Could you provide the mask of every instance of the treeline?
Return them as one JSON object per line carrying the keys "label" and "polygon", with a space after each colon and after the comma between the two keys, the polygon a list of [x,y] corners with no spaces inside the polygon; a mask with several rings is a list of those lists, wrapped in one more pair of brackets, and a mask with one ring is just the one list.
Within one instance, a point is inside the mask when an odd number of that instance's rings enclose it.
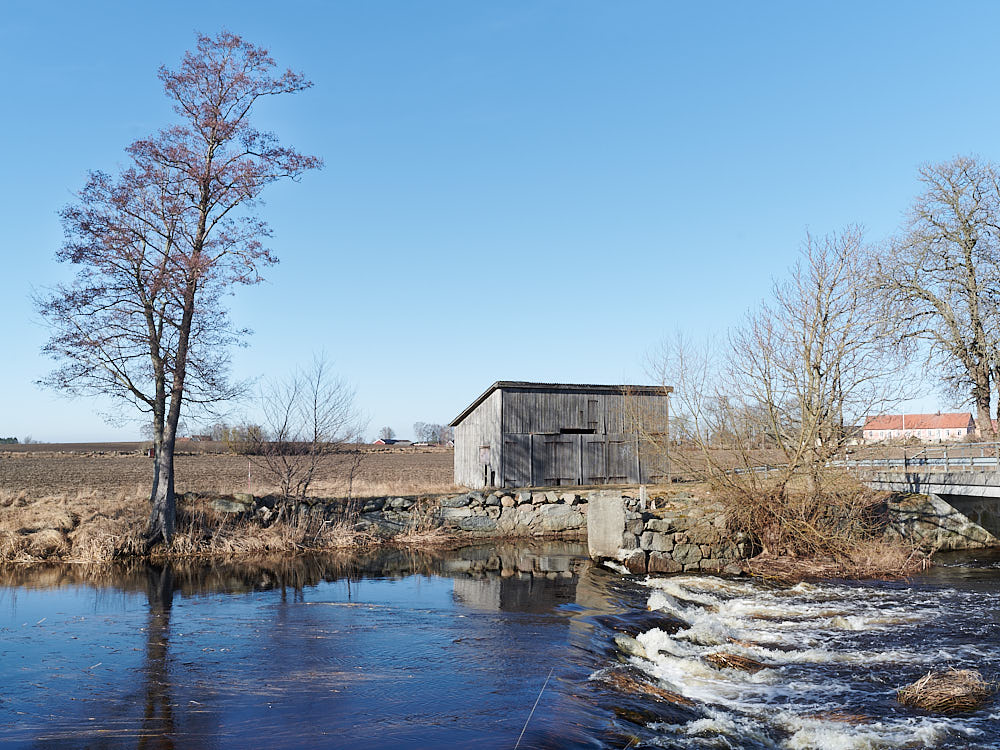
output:
{"label": "treeline", "polygon": [[432,423],[416,422],[413,426],[414,437],[416,442],[423,442],[434,444],[445,445],[454,438],[454,431],[452,427],[442,424]]}
{"label": "treeline", "polygon": [[4,438],[0,438],[0,444],[18,444],[19,442],[18,438],[14,437],[6,437]]}
{"label": "treeline", "polygon": [[[882,242],[869,242],[858,224],[821,236],[806,234],[797,260],[757,306],[720,341],[699,344],[679,334],[653,357],[654,370],[664,384],[674,385],[672,436],[697,450],[674,453],[675,462],[691,461],[691,467],[725,490],[749,528],[801,530],[802,539],[789,545],[826,550],[850,517],[861,524],[860,509],[845,509],[836,528],[822,521],[837,504],[830,467],[858,437],[866,416],[894,411],[903,402],[935,384],[953,403],[972,405],[980,438],[995,440],[992,405],[1000,392],[1000,166],[969,156],[919,168],[920,189],[897,232]],[[779,468],[761,472],[762,464]]]}
{"label": "treeline", "polygon": [[995,421],[1000,415],[1000,166],[970,157],[922,167],[918,175],[922,190],[912,203],[901,227],[888,240],[868,242],[858,224],[824,236],[806,235],[797,262],[773,286],[768,297],[729,332],[723,344],[701,345],[678,335],[652,358],[657,377],[677,387],[672,427],[674,440],[736,449],[774,449],[795,466],[805,460],[825,460],[859,437],[858,429],[869,415],[884,413],[935,385],[952,404],[972,406],[980,439],[996,440]]}

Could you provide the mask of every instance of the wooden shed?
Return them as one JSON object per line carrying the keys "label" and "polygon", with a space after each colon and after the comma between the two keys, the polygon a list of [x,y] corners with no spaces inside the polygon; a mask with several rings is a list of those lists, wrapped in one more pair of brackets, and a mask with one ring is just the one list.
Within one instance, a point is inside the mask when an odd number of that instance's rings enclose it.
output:
{"label": "wooden shed", "polygon": [[668,478],[669,460],[666,450],[669,427],[669,397],[672,387],[648,386],[561,384],[496,381],[451,423],[455,433],[455,483],[472,488],[657,483]]}

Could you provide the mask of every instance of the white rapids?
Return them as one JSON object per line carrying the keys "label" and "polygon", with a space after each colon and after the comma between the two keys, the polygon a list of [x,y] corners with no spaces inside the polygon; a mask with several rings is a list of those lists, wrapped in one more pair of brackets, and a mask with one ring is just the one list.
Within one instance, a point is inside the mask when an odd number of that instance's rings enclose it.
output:
{"label": "white rapids", "polygon": [[[929,626],[947,624],[957,592],[943,598],[932,591],[859,585],[804,584],[784,589],[708,576],[647,578],[649,610],[665,612],[689,625],[672,635],[656,627],[636,636],[649,658],[629,657],[629,662],[656,679],[659,684],[698,703],[703,716],[681,725],[654,724],[657,745],[673,748],[772,748],[846,750],[877,748],[993,747],[974,719],[926,715],[897,706],[894,690],[934,667],[979,665],[990,649],[972,640],[964,643],[936,643],[925,635]],[[714,667],[704,657],[717,652],[739,654],[766,665],[756,673]]]}

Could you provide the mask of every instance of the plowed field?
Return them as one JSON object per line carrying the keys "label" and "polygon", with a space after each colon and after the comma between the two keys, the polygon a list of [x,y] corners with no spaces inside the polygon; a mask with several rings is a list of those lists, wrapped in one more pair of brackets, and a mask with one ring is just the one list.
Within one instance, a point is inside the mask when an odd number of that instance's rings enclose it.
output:
{"label": "plowed field", "polygon": [[[111,492],[129,491],[149,487],[153,460],[142,454],[140,444],[96,444],[5,446],[0,451],[0,490],[53,495],[82,491]],[[453,451],[449,448],[426,447],[367,448],[354,480],[354,494],[364,496],[445,492],[453,487]],[[267,494],[272,488],[265,471],[246,456],[182,449],[176,457],[176,491],[181,492],[227,493],[247,491],[248,481],[253,494]],[[319,473],[311,495],[334,496],[343,493],[346,488],[343,465],[332,465]]]}

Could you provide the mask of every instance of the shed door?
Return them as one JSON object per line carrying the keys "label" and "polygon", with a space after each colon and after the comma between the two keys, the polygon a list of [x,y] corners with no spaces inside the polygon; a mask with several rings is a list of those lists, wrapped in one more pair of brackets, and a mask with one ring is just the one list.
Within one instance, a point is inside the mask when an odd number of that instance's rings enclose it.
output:
{"label": "shed door", "polygon": [[503,484],[507,487],[527,487],[533,484],[530,471],[531,467],[531,435],[514,434],[505,436],[503,455]]}
{"label": "shed door", "polygon": [[607,438],[607,451],[606,455],[607,467],[607,479],[608,483],[623,484],[638,480],[638,477],[632,478],[636,473],[635,466],[635,459],[634,440],[624,435],[609,436]]}
{"label": "shed door", "polygon": [[541,486],[554,486],[579,483],[580,467],[580,436],[572,434],[561,434],[559,435],[535,435],[532,445],[532,459],[534,483]]}
{"label": "shed door", "polygon": [[603,484],[607,482],[606,448],[605,435],[581,435],[582,445],[582,484]]}

